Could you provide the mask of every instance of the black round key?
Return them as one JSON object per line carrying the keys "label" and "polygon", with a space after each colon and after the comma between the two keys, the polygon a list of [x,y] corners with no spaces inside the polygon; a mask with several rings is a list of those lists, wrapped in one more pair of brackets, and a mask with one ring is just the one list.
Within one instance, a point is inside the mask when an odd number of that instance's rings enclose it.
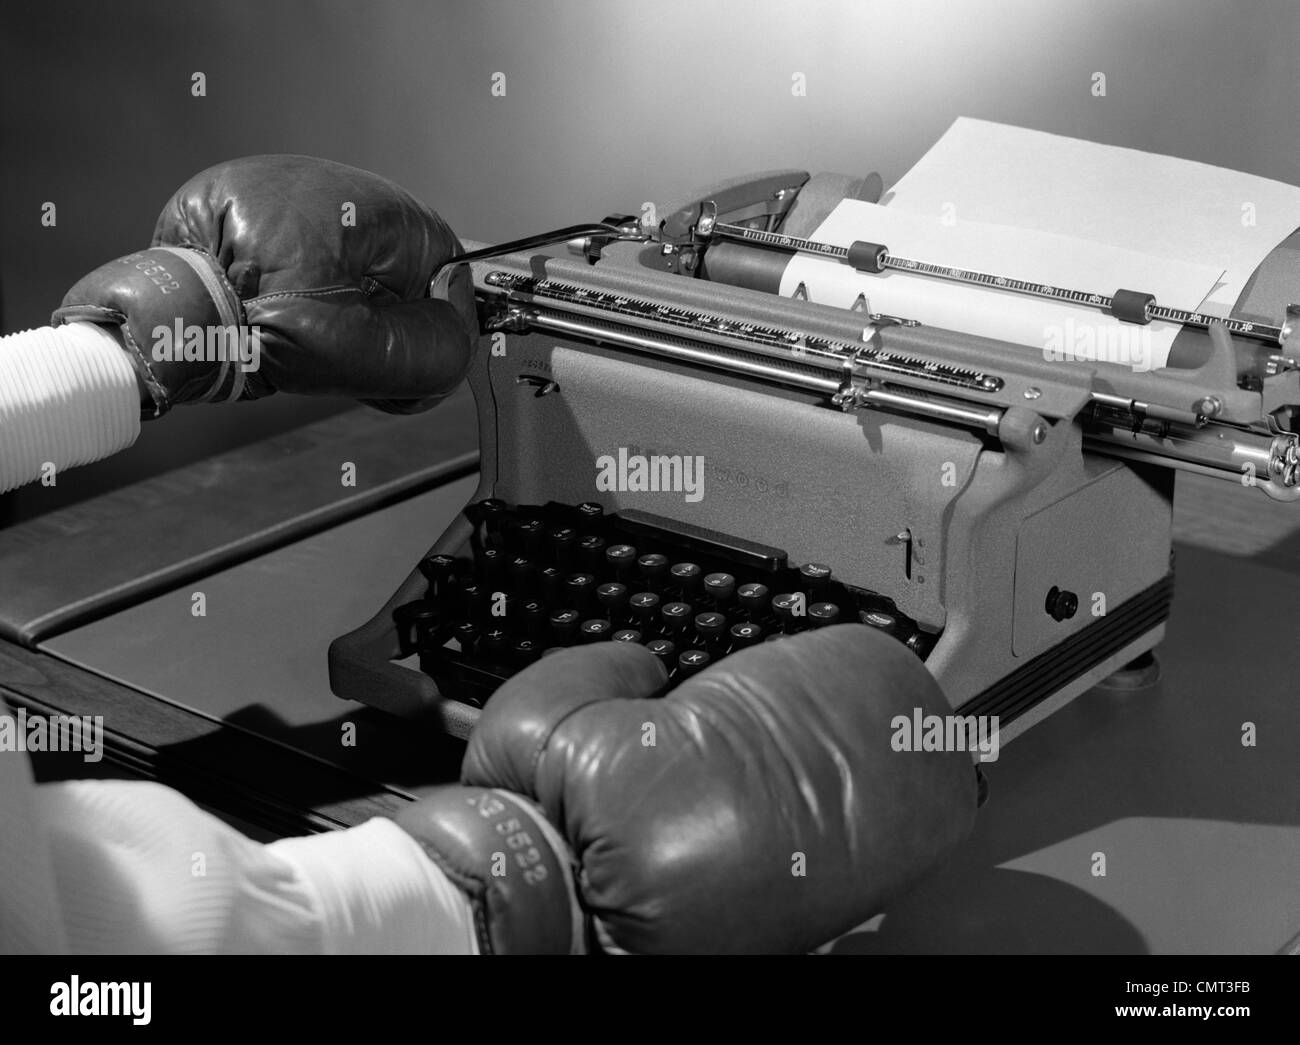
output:
{"label": "black round key", "polygon": [[672,565],[670,572],[670,582],[688,595],[696,595],[700,591],[703,574],[701,568],[696,564],[688,562],[680,562]]}
{"label": "black round key", "polygon": [[725,634],[727,626],[727,618],[723,614],[709,611],[698,614],[694,617],[694,625],[697,635],[707,644],[714,644]]}
{"label": "black round key", "polygon": [[453,632],[453,636],[456,640],[462,653],[467,656],[473,656],[478,642],[480,631],[477,625],[470,622],[464,622],[456,627]]}
{"label": "black round key", "polygon": [[499,547],[502,537],[502,527],[508,513],[508,506],[502,499],[490,498],[479,502],[477,506],[477,515],[482,520],[489,545],[493,547]]}
{"label": "black round key", "polygon": [[707,651],[699,649],[690,649],[682,652],[678,655],[677,664],[680,678],[687,678],[698,673],[708,666],[712,659]]}
{"label": "black round key", "polygon": [[599,618],[582,621],[579,630],[579,637],[581,642],[588,643],[605,640],[610,637],[612,630],[609,621]]}
{"label": "black round key", "polygon": [[562,609],[552,612],[549,619],[552,641],[552,645],[563,646],[571,644],[576,636],[578,626],[581,618],[579,613],[572,609]]}
{"label": "black round key", "polygon": [[770,592],[767,586],[760,583],[747,583],[737,588],[737,600],[739,607],[752,618],[762,616],[767,612],[770,602]]}
{"label": "black round key", "polygon": [[536,640],[529,638],[522,638],[514,642],[512,648],[513,658],[517,666],[523,667],[536,661],[541,656],[541,644]]}
{"label": "black round key", "polygon": [[640,576],[648,587],[655,588],[661,587],[669,569],[669,561],[666,556],[656,553],[648,553],[640,556],[637,561],[638,571]]}
{"label": "black round key", "polygon": [[612,633],[611,640],[617,642],[627,642],[637,644],[642,642],[643,636],[641,631],[633,629],[623,629]]}
{"label": "black round key", "polygon": [[596,586],[596,578],[590,573],[576,573],[569,576],[565,581],[565,598],[566,604],[581,611],[586,609],[589,605]]}
{"label": "black round key", "polygon": [[544,599],[551,604],[562,603],[565,592],[564,582],[567,575],[557,567],[549,566],[542,569],[539,573],[541,592]]}
{"label": "black round key", "polygon": [[510,642],[509,634],[504,628],[495,627],[483,633],[479,646],[479,654],[491,663],[500,663],[506,659],[509,650]]}
{"label": "black round key", "polygon": [[899,622],[895,616],[885,611],[859,611],[859,622],[886,632],[891,635],[896,635],[899,629]]}
{"label": "black round key", "polygon": [[537,563],[531,558],[524,556],[516,556],[510,562],[508,572],[512,589],[517,593],[527,595],[532,594],[536,586],[538,570]]}
{"label": "black round key", "polygon": [[515,529],[516,540],[519,550],[528,557],[535,557],[541,553],[545,527],[543,520],[536,518],[530,518],[519,521]]}
{"label": "black round key", "polygon": [[659,595],[654,592],[642,592],[634,593],[629,600],[629,607],[632,618],[644,627],[650,626],[654,621],[661,601]]}
{"label": "black round key", "polygon": [[660,617],[665,627],[674,634],[680,634],[690,622],[694,611],[692,605],[682,602],[670,602],[662,606],[660,610]]}
{"label": "black round key", "polygon": [[626,544],[614,544],[607,547],[605,551],[606,566],[614,572],[615,577],[621,580],[630,580],[635,562],[639,552],[634,546]]}
{"label": "black round key", "polygon": [[414,652],[425,643],[427,637],[435,629],[440,615],[431,607],[419,601],[398,606],[393,613],[401,652],[408,655]]}
{"label": "black round key", "polygon": [[538,600],[529,600],[519,605],[517,614],[520,626],[525,636],[539,642],[546,637],[549,615],[544,604]]}
{"label": "black round key", "polygon": [[495,588],[500,588],[504,582],[506,570],[507,556],[504,551],[494,548],[484,550],[480,560],[483,572],[483,577],[487,584]]}
{"label": "black round key", "polygon": [[729,602],[736,591],[736,579],[733,575],[726,573],[710,573],[703,578],[703,585],[704,593],[718,605],[725,605]]}
{"label": "black round key", "polygon": [[556,528],[550,532],[550,550],[553,561],[562,569],[571,569],[578,539],[577,529],[565,526]]}
{"label": "black round key", "polygon": [[596,590],[596,598],[598,603],[611,618],[621,614],[629,599],[628,589],[625,585],[617,582],[608,582],[598,586]]}
{"label": "black round key", "polygon": [[590,533],[599,528],[603,522],[604,510],[600,504],[593,502],[583,502],[577,506],[576,511],[579,521],[579,525],[584,533]]}
{"label": "black round key", "polygon": [[781,626],[782,630],[788,633],[796,630],[802,621],[796,612],[806,601],[802,593],[783,593],[775,596],[772,600],[772,608]]}
{"label": "black round key", "polygon": [[831,567],[823,564],[810,562],[804,564],[799,567],[800,576],[810,585],[823,583],[829,581],[832,575]]}
{"label": "black round key", "polygon": [[486,602],[486,594],[482,586],[476,584],[467,585],[461,589],[462,614],[470,620],[477,620],[482,617],[485,612]]}
{"label": "black round key", "polygon": [[665,639],[656,639],[646,644],[646,649],[660,659],[666,669],[671,670],[676,664],[677,647],[672,641]]}
{"label": "black round key", "polygon": [[427,556],[420,562],[418,568],[430,585],[431,589],[437,589],[453,575],[456,564],[455,559],[448,555],[439,554]]}
{"label": "black round key", "polygon": [[836,604],[827,602],[818,602],[808,608],[808,618],[814,627],[825,627],[838,623],[840,619],[840,609]]}
{"label": "black round key", "polygon": [[578,543],[578,559],[583,570],[594,572],[604,567],[604,551],[606,543],[603,538],[593,535],[589,535],[580,539]]}
{"label": "black round key", "polygon": [[740,622],[735,624],[730,628],[729,633],[734,651],[752,646],[759,642],[763,634],[761,626],[752,622]]}

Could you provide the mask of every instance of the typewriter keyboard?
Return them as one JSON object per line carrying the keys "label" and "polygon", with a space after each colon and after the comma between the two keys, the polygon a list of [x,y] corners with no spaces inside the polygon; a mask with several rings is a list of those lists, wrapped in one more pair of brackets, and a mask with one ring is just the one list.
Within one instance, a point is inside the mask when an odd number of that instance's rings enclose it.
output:
{"label": "typewriter keyboard", "polygon": [[459,555],[430,555],[418,565],[428,582],[426,597],[396,608],[394,617],[404,655],[418,654],[421,669],[433,677],[444,695],[479,707],[511,675],[559,648],[598,642],[638,642],[663,661],[672,686],[734,652],[809,629],[857,621],[887,632],[924,659],[938,637],[921,630],[883,595],[839,583],[830,565],[815,563],[791,564],[780,550],[635,512],[607,514],[599,504],[516,506],[491,498],[467,507],[465,514],[475,526],[473,536]]}

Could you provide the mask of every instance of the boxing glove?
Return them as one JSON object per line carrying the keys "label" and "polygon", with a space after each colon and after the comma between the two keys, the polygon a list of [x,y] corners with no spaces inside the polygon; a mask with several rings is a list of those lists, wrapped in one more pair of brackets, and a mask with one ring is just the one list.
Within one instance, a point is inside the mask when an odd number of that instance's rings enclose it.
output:
{"label": "boxing glove", "polygon": [[479,953],[515,954],[526,953],[551,954],[582,953],[585,949],[584,919],[576,896],[572,856],[562,839],[537,808],[519,796],[497,789],[444,786],[402,809],[393,820],[413,837],[446,878],[464,894],[471,906]]}
{"label": "boxing glove", "polygon": [[428,407],[454,388],[465,372],[477,324],[468,267],[454,265],[440,271],[435,297],[429,297],[431,278],[442,263],[463,249],[442,218],[396,185],[371,173],[322,159],[286,154],[235,159],[200,172],[176,192],[159,216],[150,247],[102,265],[72,286],[51,319],[54,325],[78,319],[115,327],[149,395],[146,416],[158,416],[175,404],[257,398],[278,391],[352,396],[395,413]]}
{"label": "boxing glove", "polygon": [[920,661],[900,644],[872,629],[854,624],[827,628],[736,653],[659,697],[667,679],[658,659],[639,645],[611,643],[551,655],[504,684],[487,704],[470,739],[461,774],[466,784],[507,789],[534,799],[566,837],[579,864],[579,893],[606,948],[634,952],[806,952],[861,924],[943,859],[970,831],[976,806],[976,773],[964,752],[897,752],[891,746],[894,716],[948,712],[947,701]]}

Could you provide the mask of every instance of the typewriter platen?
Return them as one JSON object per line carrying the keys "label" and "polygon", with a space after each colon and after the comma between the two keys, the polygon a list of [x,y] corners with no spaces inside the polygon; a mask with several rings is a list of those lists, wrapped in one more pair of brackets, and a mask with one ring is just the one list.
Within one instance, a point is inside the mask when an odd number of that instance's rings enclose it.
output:
{"label": "typewriter platen", "polygon": [[[1114,364],[1047,361],[1041,351],[862,311],[835,309],[778,295],[782,271],[795,251],[827,252],[809,236],[841,198],[878,198],[881,180],[780,170],[737,180],[692,196],[649,230],[627,215],[569,230],[571,258],[546,253],[541,239],[472,263],[484,334],[469,373],[479,412],[482,478],[475,498],[374,618],[330,648],[331,684],[336,694],[407,716],[435,716],[449,732],[465,737],[497,684],[553,648],[593,641],[640,641],[665,660],[673,684],[740,648],[812,627],[853,620],[888,631],[922,658],[960,713],[998,716],[1004,742],[1161,642],[1174,590],[1170,530],[1175,467],[1210,474],[1242,485],[1242,496],[1300,497],[1300,444],[1292,430],[1300,389],[1290,336],[1298,315],[1245,289],[1229,324],[1186,313],[1167,368],[1145,372]],[[1159,304],[1122,292],[1101,306],[1138,323],[1158,315]],[[891,260],[883,245],[855,244],[841,260],[869,270]],[[1293,236],[1261,265],[1300,273],[1300,243]]]}

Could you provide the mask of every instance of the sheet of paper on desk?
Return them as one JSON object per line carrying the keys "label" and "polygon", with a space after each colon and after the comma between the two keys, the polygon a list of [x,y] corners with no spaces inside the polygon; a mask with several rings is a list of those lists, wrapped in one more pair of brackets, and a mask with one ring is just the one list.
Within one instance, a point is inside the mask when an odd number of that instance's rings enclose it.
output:
{"label": "sheet of paper on desk", "polygon": [[[858,239],[885,243],[895,254],[1109,295],[1121,287],[1153,294],[1162,305],[1226,313],[1255,269],[1272,248],[1300,225],[1300,189],[1274,181],[1186,161],[962,117],[886,195],[884,207],[844,200],[811,238],[844,245]],[[803,281],[813,300],[849,307],[861,292],[872,310],[1037,347],[1088,326],[1100,338],[1112,330],[1149,355],[1145,365],[1162,366],[1177,329],[1163,323],[1143,327],[1140,342],[1133,328],[1094,310],[894,273],[882,276],[855,273],[844,265],[799,256],[788,266],[780,292],[790,294]]]}

